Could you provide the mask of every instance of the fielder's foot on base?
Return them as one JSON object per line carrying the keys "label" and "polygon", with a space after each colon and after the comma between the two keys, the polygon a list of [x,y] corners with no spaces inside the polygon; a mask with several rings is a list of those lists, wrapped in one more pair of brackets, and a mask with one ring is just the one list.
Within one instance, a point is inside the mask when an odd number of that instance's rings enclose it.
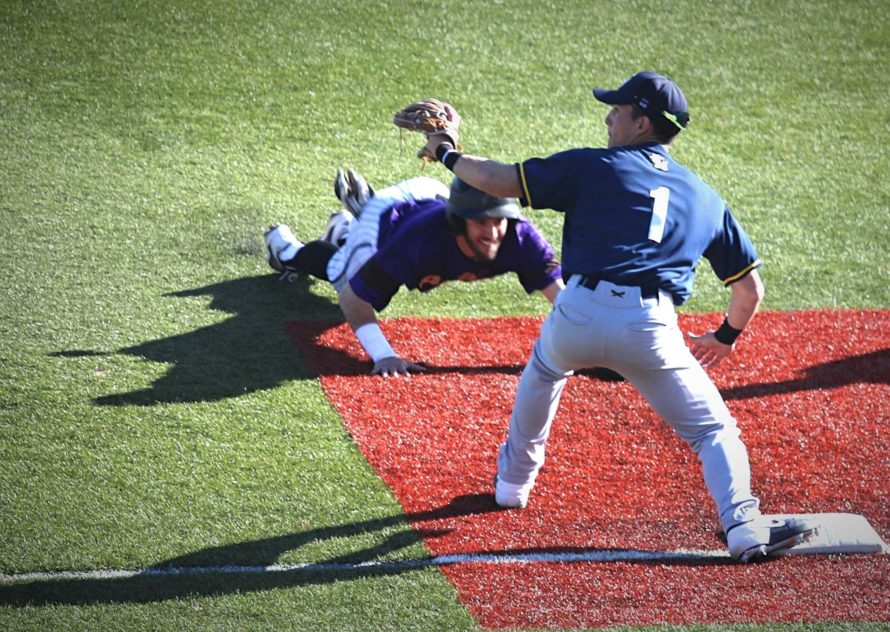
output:
{"label": "fielder's foot on base", "polygon": [[357,218],[359,217],[363,206],[374,193],[372,188],[362,176],[350,169],[345,172],[339,168],[334,181],[334,190],[336,196],[351,214]]}
{"label": "fielder's foot on base", "polygon": [[759,560],[791,548],[807,541],[816,534],[818,529],[817,525],[794,519],[782,520],[763,518],[750,522],[742,523],[730,528],[726,534],[728,547],[731,557],[740,562],[749,562]]}
{"label": "fielder's foot on base", "polygon": [[496,475],[494,480],[495,488],[495,503],[501,507],[508,508],[523,508],[527,507],[529,495],[533,487],[534,483],[529,483],[522,485],[511,484],[500,480]]}
{"label": "fielder's foot on base", "polygon": [[288,267],[285,262],[290,261],[304,244],[295,237],[289,227],[283,224],[277,224],[270,227],[264,234],[264,239],[267,251],[267,260],[271,268],[283,273],[281,279],[289,278],[297,274],[296,270]]}

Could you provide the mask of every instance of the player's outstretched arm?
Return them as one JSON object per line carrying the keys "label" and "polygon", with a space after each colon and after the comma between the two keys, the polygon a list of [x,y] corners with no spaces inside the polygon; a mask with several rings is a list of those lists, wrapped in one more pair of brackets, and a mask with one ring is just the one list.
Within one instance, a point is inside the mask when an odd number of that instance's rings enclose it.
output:
{"label": "player's outstretched arm", "polygon": [[757,269],[731,284],[731,299],[724,324],[717,330],[699,336],[691,334],[688,336],[693,354],[705,368],[715,366],[731,354],[735,343],[735,339],[754,317],[764,296],[764,288]]}
{"label": "player's outstretched arm", "polygon": [[371,373],[387,377],[409,376],[411,372],[425,371],[424,367],[399,358],[386,339],[379,326],[374,308],[368,303],[356,295],[348,283],[338,297],[339,304],[347,321],[364,349],[374,362],[374,366]]}
{"label": "player's outstretched arm", "polygon": [[[502,163],[495,160],[462,153],[460,159],[450,168],[454,174],[473,187],[499,197],[520,197],[522,192],[515,164]],[[440,134],[430,134],[424,150],[435,156],[436,147],[446,142],[449,147],[454,145],[447,136]]]}
{"label": "player's outstretched arm", "polygon": [[556,298],[559,293],[565,286],[561,279],[557,279],[557,280],[541,290],[541,291],[551,304],[553,304]]}

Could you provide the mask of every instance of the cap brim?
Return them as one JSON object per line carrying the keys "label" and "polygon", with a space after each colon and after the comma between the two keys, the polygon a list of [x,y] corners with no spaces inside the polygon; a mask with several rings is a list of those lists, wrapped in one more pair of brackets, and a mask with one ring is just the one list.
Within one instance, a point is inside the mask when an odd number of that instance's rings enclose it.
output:
{"label": "cap brim", "polygon": [[483,218],[496,218],[518,219],[520,214],[518,205],[512,202],[510,203],[487,209],[479,216]]}
{"label": "cap brim", "polygon": [[600,101],[607,104],[614,105],[627,104],[622,102],[620,94],[618,90],[614,90],[602,88],[594,88],[592,91],[595,98]]}
{"label": "cap brim", "polygon": [[446,204],[446,211],[452,213],[465,219],[478,220],[496,218],[518,219],[520,215],[519,205],[514,202],[509,203],[497,205],[480,210],[476,209],[457,208],[450,203]]}

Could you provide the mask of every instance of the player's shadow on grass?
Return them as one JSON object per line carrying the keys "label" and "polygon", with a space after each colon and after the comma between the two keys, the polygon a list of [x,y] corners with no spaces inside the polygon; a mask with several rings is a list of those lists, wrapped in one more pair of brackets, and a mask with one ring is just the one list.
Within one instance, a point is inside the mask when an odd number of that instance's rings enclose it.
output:
{"label": "player's shadow on grass", "polygon": [[[447,519],[501,511],[490,494],[470,494],[456,497],[446,506],[412,514],[399,514],[364,521],[331,526],[264,539],[205,549],[167,560],[136,575],[123,577],[61,577],[0,583],[0,606],[85,605],[120,603],[149,603],[177,599],[219,596],[402,574],[430,567],[435,562],[429,558],[400,559],[392,554],[418,544],[422,537],[431,537],[451,531]],[[624,551],[616,549],[543,547],[505,550],[467,551],[466,556],[515,556],[615,554],[616,561],[627,564],[691,566],[732,564],[729,558],[682,555],[645,555],[639,560],[621,555]],[[333,541],[343,542],[351,539],[377,539],[372,545],[295,568],[266,569],[288,552]]]}
{"label": "player's shadow on grass", "polygon": [[890,348],[845,358],[807,367],[801,377],[777,382],[760,382],[720,390],[726,400],[736,400],[777,395],[801,391],[835,388],[855,384],[867,383],[880,384],[890,384]]}
{"label": "player's shadow on grass", "polygon": [[315,319],[335,325],[342,315],[336,302],[310,292],[311,280],[301,279],[291,283],[279,282],[274,274],[226,281],[199,288],[174,292],[164,295],[173,298],[212,296],[209,308],[232,315],[224,321],[181,334],[151,341],[107,353],[84,350],[67,350],[53,354],[62,357],[86,357],[122,354],[169,365],[167,372],[145,389],[101,396],[94,399],[98,405],[111,406],[138,405],[148,406],[165,403],[215,401],[275,387],[291,380],[312,378],[285,328],[286,323],[295,319]]}
{"label": "player's shadow on grass", "polygon": [[[377,563],[364,566],[360,564],[377,561],[419,543],[423,535],[433,535],[438,532],[435,521],[499,510],[490,494],[473,494],[456,497],[448,505],[412,515],[398,514],[369,520],[319,528],[270,538],[205,549],[164,561],[138,575],[120,578],[55,578],[24,582],[0,584],[0,605],[19,606],[52,604],[85,605],[101,603],[147,603],[188,597],[232,594],[404,573],[426,567],[428,563]],[[328,558],[300,568],[270,572],[238,572],[236,567],[258,568],[276,564],[284,553],[330,541],[347,541],[351,538],[376,541],[357,550]],[[432,522],[427,528],[416,523]],[[413,530],[409,525],[409,521],[416,524]]]}

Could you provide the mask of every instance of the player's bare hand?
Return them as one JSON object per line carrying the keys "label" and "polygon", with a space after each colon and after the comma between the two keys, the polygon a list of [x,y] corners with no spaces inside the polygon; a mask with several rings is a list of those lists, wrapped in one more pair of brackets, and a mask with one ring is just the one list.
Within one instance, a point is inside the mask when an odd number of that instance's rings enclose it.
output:
{"label": "player's bare hand", "polygon": [[713,331],[702,335],[686,334],[690,343],[691,351],[695,357],[703,367],[708,368],[716,366],[731,354],[733,349],[733,345],[727,345],[718,341],[715,337]]}
{"label": "player's bare hand", "polygon": [[427,138],[427,143],[424,152],[431,156],[435,156],[435,151],[438,146],[444,142],[454,147],[454,141],[447,134],[429,134]]}
{"label": "player's bare hand", "polygon": [[397,377],[401,376],[410,377],[410,373],[421,372],[426,370],[423,366],[404,360],[396,356],[384,358],[375,363],[372,373],[384,377]]}

